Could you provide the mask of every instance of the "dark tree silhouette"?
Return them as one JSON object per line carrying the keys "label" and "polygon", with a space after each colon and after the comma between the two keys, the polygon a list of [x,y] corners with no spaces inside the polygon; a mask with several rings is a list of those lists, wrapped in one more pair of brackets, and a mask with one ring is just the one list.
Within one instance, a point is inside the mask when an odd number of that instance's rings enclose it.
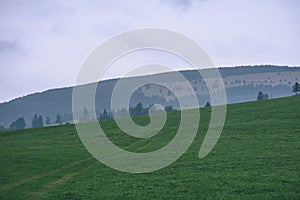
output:
{"label": "dark tree silhouette", "polygon": [[211,106],[209,102],[208,101],[205,105],[205,107],[210,107]]}
{"label": "dark tree silhouette", "polygon": [[33,129],[34,128],[39,127],[39,123],[37,115],[35,114],[33,118],[31,124]]}
{"label": "dark tree silhouette", "polygon": [[258,102],[259,100],[263,100],[264,99],[264,95],[260,90],[259,93],[257,94],[257,98]]}
{"label": "dark tree silhouette", "polygon": [[298,82],[296,82],[292,89],[292,91],[296,94],[294,95],[298,95],[298,92],[300,92],[300,87]]}
{"label": "dark tree silhouette", "polygon": [[57,114],[55,123],[58,124],[62,124],[61,117],[59,114]]}
{"label": "dark tree silhouette", "polygon": [[142,103],[139,102],[135,107],[130,110],[132,110],[130,114],[133,116],[139,116],[144,114],[144,109]]}
{"label": "dark tree silhouette", "polygon": [[24,129],[26,125],[25,121],[23,117],[19,117],[18,119],[10,124],[10,130],[19,130]]}
{"label": "dark tree silhouette", "polygon": [[50,117],[48,116],[47,115],[45,122],[46,125],[50,125],[51,123]]}
{"label": "dark tree silhouette", "polygon": [[176,110],[172,107],[174,106],[168,105],[170,106],[166,106],[165,109],[166,112],[172,112]]}
{"label": "dark tree silhouette", "polygon": [[19,117],[16,121],[15,124],[17,130],[19,130],[24,129],[26,125],[25,121],[23,117]]}
{"label": "dark tree silhouette", "polygon": [[38,117],[38,127],[43,127],[44,125],[43,119],[41,115]]}
{"label": "dark tree silhouette", "polygon": [[104,109],[103,114],[101,116],[101,120],[105,120],[109,119],[108,114],[106,110],[107,109]]}
{"label": "dark tree silhouette", "polygon": [[269,99],[269,95],[267,94],[265,94],[260,91],[259,92],[257,95],[257,99],[258,101],[263,100]]}
{"label": "dark tree silhouette", "polygon": [[32,128],[43,127],[44,125],[43,119],[41,115],[39,115],[39,117],[35,114],[32,120],[31,125],[32,123]]}

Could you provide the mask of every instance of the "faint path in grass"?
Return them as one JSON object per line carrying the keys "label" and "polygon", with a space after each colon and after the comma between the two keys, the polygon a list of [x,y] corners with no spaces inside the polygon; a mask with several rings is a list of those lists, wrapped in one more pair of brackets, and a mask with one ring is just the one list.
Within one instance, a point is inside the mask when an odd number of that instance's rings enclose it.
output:
{"label": "faint path in grass", "polygon": [[84,168],[79,171],[67,174],[60,178],[47,184],[42,188],[38,191],[37,192],[33,192],[29,193],[27,199],[40,199],[44,196],[43,195],[49,192],[55,188],[66,182],[74,177],[75,176],[84,173],[92,168],[96,166],[97,165],[92,165]]}
{"label": "faint path in grass", "polygon": [[10,184],[8,184],[0,188],[0,192],[4,190],[8,190],[23,184],[39,179],[43,177],[52,175],[62,171],[63,170],[70,168],[86,161],[93,159],[94,158],[89,157],[89,158],[82,159],[78,161],[73,162],[63,166],[57,169],[40,174],[30,177],[20,180],[17,182]]}

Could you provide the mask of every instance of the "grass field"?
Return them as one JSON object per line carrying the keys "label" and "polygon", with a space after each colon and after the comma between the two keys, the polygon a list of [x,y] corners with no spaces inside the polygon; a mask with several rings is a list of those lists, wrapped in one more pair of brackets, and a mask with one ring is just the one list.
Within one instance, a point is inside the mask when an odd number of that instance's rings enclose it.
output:
{"label": "grass field", "polygon": [[[164,169],[146,174],[131,174],[117,171],[102,164],[91,156],[82,144],[73,125],[31,129],[20,131],[6,131],[0,133],[0,199],[300,199],[300,96],[286,98],[229,105],[224,130],[218,142],[212,152],[203,159],[198,159],[198,153],[208,125],[210,115],[209,108],[201,108],[201,121],[199,130],[195,140],[187,152],[179,159]],[[151,139],[138,139],[124,136],[112,121],[101,122],[109,137],[114,143],[127,150],[138,152],[147,152],[162,147],[170,141],[176,132],[180,116],[178,112],[168,114],[168,120],[163,130]],[[146,124],[150,119],[147,116],[136,118],[137,123]]]}

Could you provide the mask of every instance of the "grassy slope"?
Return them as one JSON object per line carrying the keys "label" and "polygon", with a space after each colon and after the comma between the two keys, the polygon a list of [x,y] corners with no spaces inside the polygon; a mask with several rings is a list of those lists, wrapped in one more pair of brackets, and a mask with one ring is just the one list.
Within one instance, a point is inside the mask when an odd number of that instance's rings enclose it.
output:
{"label": "grassy slope", "polygon": [[[147,174],[128,174],[111,169],[93,159],[80,142],[73,125],[16,131],[8,131],[0,133],[0,199],[80,199],[84,198],[89,199],[110,198],[114,199],[175,198],[241,199],[300,199],[300,106],[300,96],[294,97],[264,101],[229,105],[225,127],[220,139],[211,153],[203,159],[198,159],[198,153],[209,119],[209,109],[201,109],[201,121],[198,135],[188,151],[179,159],[169,166],[161,170]],[[180,112],[169,114],[167,124],[161,133],[149,140],[139,140],[119,134],[121,132],[112,121],[107,121],[102,124],[107,130],[109,137],[118,145],[129,150],[139,152],[146,152],[159,148],[168,143],[176,132],[180,114]],[[147,116],[135,119],[142,124],[148,121]]]}

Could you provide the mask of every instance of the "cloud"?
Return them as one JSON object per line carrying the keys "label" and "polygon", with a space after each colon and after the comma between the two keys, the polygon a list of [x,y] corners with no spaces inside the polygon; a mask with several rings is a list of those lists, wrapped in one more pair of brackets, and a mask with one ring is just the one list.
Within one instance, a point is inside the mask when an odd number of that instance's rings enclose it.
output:
{"label": "cloud", "polygon": [[192,4],[199,3],[201,3],[206,1],[208,0],[161,0],[162,3],[165,3],[169,5],[172,5],[173,7],[181,9],[182,11],[186,11],[190,9],[192,6]]}
{"label": "cloud", "polygon": [[166,2],[175,6],[186,8],[190,6],[192,2],[192,0],[163,0],[161,1]]}
{"label": "cloud", "polygon": [[0,40],[0,55],[14,51],[18,48],[17,40],[15,39],[13,40]]}

